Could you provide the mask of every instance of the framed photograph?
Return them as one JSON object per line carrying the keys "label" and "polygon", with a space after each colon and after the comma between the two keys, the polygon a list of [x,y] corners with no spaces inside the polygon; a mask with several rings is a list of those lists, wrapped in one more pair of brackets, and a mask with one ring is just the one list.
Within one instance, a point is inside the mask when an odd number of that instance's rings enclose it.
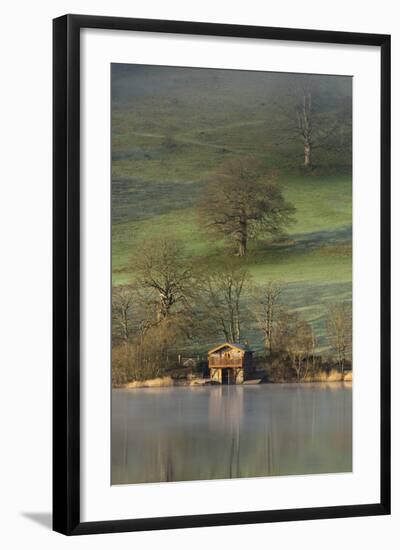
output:
{"label": "framed photograph", "polygon": [[54,19],[54,530],[68,535],[390,514],[390,37],[385,35],[75,15]]}

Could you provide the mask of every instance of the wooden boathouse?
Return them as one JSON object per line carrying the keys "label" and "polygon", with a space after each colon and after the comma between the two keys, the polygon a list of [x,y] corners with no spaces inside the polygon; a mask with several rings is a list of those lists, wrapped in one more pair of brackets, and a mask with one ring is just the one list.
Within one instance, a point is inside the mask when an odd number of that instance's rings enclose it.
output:
{"label": "wooden boathouse", "polygon": [[242,384],[253,370],[252,352],[247,346],[240,344],[236,344],[225,342],[212,349],[208,352],[208,364],[210,372],[210,380],[222,384]]}

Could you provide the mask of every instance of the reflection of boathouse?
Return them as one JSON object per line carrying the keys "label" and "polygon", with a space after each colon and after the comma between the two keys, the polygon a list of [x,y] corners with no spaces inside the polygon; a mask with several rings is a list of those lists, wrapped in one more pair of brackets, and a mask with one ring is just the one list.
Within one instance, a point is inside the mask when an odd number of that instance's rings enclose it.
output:
{"label": "reflection of boathouse", "polygon": [[245,346],[241,344],[232,344],[226,342],[208,351],[208,364],[210,371],[210,376],[211,380],[223,384],[241,384],[246,379],[248,374],[253,371],[252,360],[252,352]]}

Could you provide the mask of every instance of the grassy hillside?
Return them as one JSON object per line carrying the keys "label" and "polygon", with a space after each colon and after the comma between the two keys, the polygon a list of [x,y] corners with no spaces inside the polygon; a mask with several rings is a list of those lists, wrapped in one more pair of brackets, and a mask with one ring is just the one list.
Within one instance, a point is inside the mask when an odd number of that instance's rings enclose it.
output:
{"label": "grassy hillside", "polygon": [[[198,71],[172,69],[166,79],[166,68],[156,71],[146,68],[132,72],[129,68],[113,66],[112,143],[112,251],[113,285],[128,283],[133,279],[131,260],[141,249],[143,242],[157,236],[171,236],[182,242],[187,256],[196,264],[204,262],[217,264],[224,242],[206,231],[196,209],[199,195],[216,168],[226,159],[251,154],[271,169],[285,196],[296,208],[296,222],[288,229],[286,237],[276,242],[264,238],[250,244],[248,257],[244,260],[255,282],[262,284],[271,278],[287,282],[286,301],[315,325],[322,347],[324,343],[324,316],[327,303],[351,299],[352,263],[351,259],[352,217],[351,152],[327,148],[315,151],[315,170],[307,174],[301,169],[302,147],[300,141],[281,142],[278,129],[284,124],[284,117],[274,106],[272,94],[281,81],[252,73],[244,80],[231,71],[206,71],[200,76]],[[344,80],[338,84],[347,98],[349,93]],[[332,109],[327,93],[326,110]],[[249,337],[257,344],[257,334]]]}
{"label": "grassy hillside", "polygon": [[[291,281],[308,279],[326,281],[351,281],[351,183],[347,177],[321,177],[293,177],[284,182],[285,195],[296,207],[296,222],[289,229],[287,238],[281,244],[262,241],[252,244],[247,262],[249,268],[257,279],[271,277]],[[113,280],[115,284],[127,282],[132,275],[130,271],[130,258],[142,242],[156,236],[169,235],[183,242],[187,253],[195,260],[218,253],[223,241],[217,241],[204,229],[195,208],[191,203],[195,202],[193,184],[177,184],[171,187],[172,193],[165,192],[157,194],[157,186],[147,184],[141,188],[133,185],[129,193],[125,192],[126,201],[120,207],[114,202],[113,216],[117,219],[127,218],[131,209],[133,220],[113,224]],[[139,201],[143,205],[136,216],[135,207]],[[152,193],[156,193],[156,202]]]}

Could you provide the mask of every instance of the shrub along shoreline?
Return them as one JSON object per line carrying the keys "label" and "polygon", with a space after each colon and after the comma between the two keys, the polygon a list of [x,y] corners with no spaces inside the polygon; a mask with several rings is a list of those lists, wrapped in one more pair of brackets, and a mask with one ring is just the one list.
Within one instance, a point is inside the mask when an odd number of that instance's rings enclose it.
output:
{"label": "shrub along shoreline", "polygon": [[[213,385],[221,386],[219,384],[210,380],[210,378],[205,378],[194,376],[189,376],[186,378],[177,378],[170,375],[151,379],[143,380],[135,380],[117,385],[113,385],[113,389],[127,389],[150,388],[175,387],[201,387]],[[268,380],[264,373],[259,373],[260,377],[247,380],[241,385],[274,384],[292,384],[297,383],[301,384],[308,383],[336,383],[341,382],[352,383],[352,371],[343,373],[333,368],[330,372],[319,372],[312,376],[310,375],[298,381],[294,379],[282,380],[276,379]]]}

